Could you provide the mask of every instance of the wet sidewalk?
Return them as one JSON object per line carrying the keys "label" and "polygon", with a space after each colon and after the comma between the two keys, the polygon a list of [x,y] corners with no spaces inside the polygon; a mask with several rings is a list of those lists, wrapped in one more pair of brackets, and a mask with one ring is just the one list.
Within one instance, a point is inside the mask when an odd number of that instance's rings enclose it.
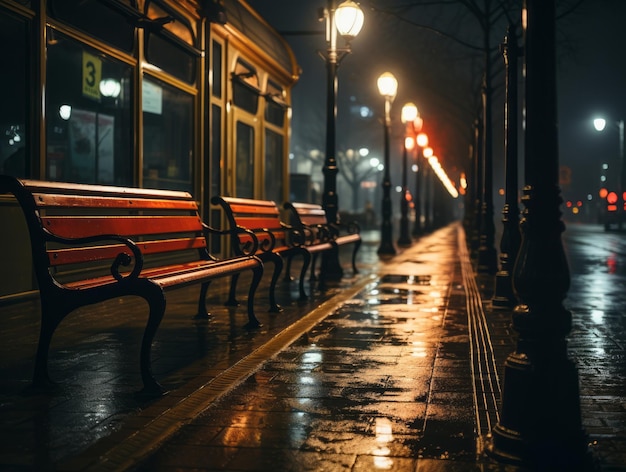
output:
{"label": "wet sidewalk", "polygon": [[387,264],[381,265],[377,274],[363,285],[358,283],[348,292],[349,298],[330,313],[321,313],[315,326],[299,328],[297,339],[275,354],[237,388],[220,398],[141,466],[141,470],[174,470],[188,468],[211,470],[278,470],[282,471],[325,470],[423,470],[481,470],[477,462],[476,417],[477,395],[473,380],[472,351],[458,243],[457,227],[450,227],[425,239]]}
{"label": "wet sidewalk", "polygon": [[[309,286],[310,301],[298,303],[296,283],[282,285],[277,295],[284,312],[269,314],[266,279],[257,292],[256,312],[264,327],[254,332],[245,331],[245,308],[224,308],[226,282],[216,282],[209,293],[210,321],[192,321],[198,291],[183,289],[168,297],[168,309],[153,346],[153,367],[156,378],[169,389],[169,395],[153,400],[139,399],[138,347],[148,308],[136,299],[123,299],[78,312],[63,322],[52,343],[49,371],[60,387],[49,395],[28,391],[39,322],[37,301],[1,308],[3,329],[0,333],[0,434],[0,470],[241,470],[301,471],[306,470],[514,471],[520,469],[500,466],[481,454],[483,438],[497,422],[503,362],[514,347],[514,336],[509,327],[510,313],[485,311],[493,279],[474,276],[461,226],[454,224],[425,236],[389,261],[379,261],[377,234],[364,233],[357,276],[347,273],[339,286],[322,293]],[[607,444],[614,455],[609,470],[619,470],[620,442]],[[605,416],[613,421],[624,416],[610,416],[621,403],[613,403]],[[243,278],[239,289],[246,292]],[[577,351],[583,360],[586,350]]]}

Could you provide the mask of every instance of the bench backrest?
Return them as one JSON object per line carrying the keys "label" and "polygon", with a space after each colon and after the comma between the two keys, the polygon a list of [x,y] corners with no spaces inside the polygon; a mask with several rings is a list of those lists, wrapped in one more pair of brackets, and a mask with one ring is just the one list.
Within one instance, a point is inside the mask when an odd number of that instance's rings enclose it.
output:
{"label": "bench backrest", "polygon": [[307,244],[314,244],[324,242],[333,237],[331,226],[328,225],[326,214],[321,205],[308,203],[289,202],[285,202],[283,206],[289,215],[289,221],[291,225],[300,230],[307,228],[306,232]]}
{"label": "bench backrest", "polygon": [[300,224],[309,226],[324,225],[328,224],[325,211],[321,205],[308,203],[286,202],[284,208],[291,211],[291,215],[296,218],[290,223],[294,225]]}
{"label": "bench backrest", "polygon": [[285,245],[287,235],[284,227],[281,222],[280,212],[274,201],[270,201],[220,196],[211,197],[211,204],[223,207],[233,241],[234,251],[240,251],[239,247],[251,242],[251,236],[244,233],[237,233],[235,228],[245,228],[252,231],[257,237],[259,244],[259,250],[266,249],[271,242],[269,234],[271,232],[275,239],[275,249]]}
{"label": "bench backrest", "polygon": [[[22,206],[30,234],[33,257],[39,278],[53,268],[57,270],[62,266],[89,263],[106,267],[122,253],[132,256],[132,252],[120,241],[96,238],[101,235],[110,235],[129,239],[136,243],[143,255],[185,255],[196,260],[210,258],[196,201],[187,192],[167,191],[107,186],[20,180],[0,175],[0,193],[12,193]],[[92,238],[79,245],[69,242],[64,245],[63,240],[75,240],[79,238]]]}

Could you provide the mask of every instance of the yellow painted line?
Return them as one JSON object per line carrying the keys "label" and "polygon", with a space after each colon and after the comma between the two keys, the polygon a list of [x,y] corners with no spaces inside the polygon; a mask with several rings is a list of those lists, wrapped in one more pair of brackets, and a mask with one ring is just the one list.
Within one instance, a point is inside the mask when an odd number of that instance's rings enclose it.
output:
{"label": "yellow painted line", "polygon": [[81,470],[94,471],[124,471],[136,466],[179,430],[207,409],[214,401],[234,388],[261,367],[263,363],[292,343],[341,306],[345,301],[354,297],[370,283],[374,282],[379,277],[370,275],[326,301],[312,311],[284,329],[269,341],[183,399],[177,404],[119,443],[115,445],[97,458],[98,463],[91,463]]}

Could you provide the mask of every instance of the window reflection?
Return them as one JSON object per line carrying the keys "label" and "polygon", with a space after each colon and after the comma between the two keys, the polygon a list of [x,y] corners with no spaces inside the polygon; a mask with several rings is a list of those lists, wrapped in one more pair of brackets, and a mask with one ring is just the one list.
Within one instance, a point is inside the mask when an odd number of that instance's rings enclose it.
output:
{"label": "window reflection", "polygon": [[144,129],[143,148],[143,175],[145,187],[178,190],[193,191],[192,180],[193,142],[192,122],[193,118],[193,100],[192,96],[161,81],[144,78],[143,83],[143,125]]}
{"label": "window reflection", "polygon": [[270,130],[266,130],[265,135],[265,193],[267,199],[280,203],[283,199],[283,136]]}
{"label": "window reflection", "polygon": [[242,122],[238,121],[236,125],[236,196],[243,198],[254,198],[254,176],[255,172],[254,165],[254,129],[250,126]]}
{"label": "window reflection", "polygon": [[54,37],[54,41],[48,43],[46,106],[47,116],[46,123],[47,145],[46,178],[50,180],[123,185],[133,184],[132,121],[131,117],[132,91],[131,81],[132,67],[111,58],[96,50],[49,29],[50,37]]}
{"label": "window reflection", "polygon": [[11,67],[4,67],[0,77],[0,86],[3,91],[8,91],[3,98],[3,104],[0,108],[0,172],[20,177],[30,176],[29,163],[27,157],[28,142],[27,144],[26,114],[28,107],[28,98],[25,87],[28,82],[27,65],[28,51],[27,44],[27,23],[3,12],[0,16],[0,53],[3,58],[11,58]]}

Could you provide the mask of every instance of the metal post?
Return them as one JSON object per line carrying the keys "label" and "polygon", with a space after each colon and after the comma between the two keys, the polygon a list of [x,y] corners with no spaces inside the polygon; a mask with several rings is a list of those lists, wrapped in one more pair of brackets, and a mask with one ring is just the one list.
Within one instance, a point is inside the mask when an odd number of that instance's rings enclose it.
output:
{"label": "metal post", "polygon": [[618,225],[618,229],[621,230],[626,218],[626,198],[624,197],[626,193],[626,157],[624,153],[624,119],[617,121],[617,125],[619,130],[620,174],[620,185],[619,189],[620,193],[619,198],[621,198],[621,208],[618,209],[619,214]]}
{"label": "metal post", "polygon": [[392,255],[396,254],[396,250],[393,244],[392,233],[392,205],[390,193],[391,188],[390,171],[390,114],[391,102],[387,97],[385,100],[385,114],[383,122],[384,134],[384,175],[382,185],[383,192],[382,207],[381,242],[377,252],[380,255]]}
{"label": "metal post", "polygon": [[415,219],[412,232],[412,236],[417,238],[422,235],[421,218],[422,218],[421,203],[421,175],[423,172],[422,168],[424,159],[423,156],[422,147],[417,144],[416,159],[415,184],[414,202],[415,214]]}
{"label": "metal post", "polygon": [[408,194],[407,179],[407,167],[408,163],[407,154],[408,153],[406,145],[403,145],[402,168],[402,188],[400,204],[401,205],[400,234],[397,242],[398,246],[402,246],[407,247],[411,245],[412,241],[409,232],[408,207],[407,192]]}
{"label": "metal post", "polygon": [[506,309],[514,307],[517,302],[512,283],[512,275],[515,261],[521,242],[521,236],[519,230],[519,210],[517,202],[518,183],[517,160],[517,129],[518,125],[517,92],[517,65],[519,54],[514,26],[510,26],[501,48],[506,68],[505,99],[505,202],[502,213],[503,231],[500,244],[500,269],[496,274],[494,295],[492,299],[492,307],[498,309]]}
{"label": "metal post", "polygon": [[424,184],[425,200],[424,204],[425,218],[425,232],[431,232],[433,229],[433,212],[432,207],[433,203],[432,201],[433,179],[433,173],[432,169],[429,164],[424,166]]}
{"label": "metal post", "polygon": [[[324,182],[324,188],[322,198],[322,205],[325,211],[328,222],[334,224],[338,223],[338,199],[336,185],[338,170],[335,154],[336,150],[336,121],[337,109],[336,105],[337,93],[337,72],[338,66],[337,33],[334,16],[336,7],[334,0],[328,0],[328,8],[326,20],[327,47],[326,64],[327,69],[326,132],[326,139],[325,160],[323,168]],[[323,286],[325,281],[336,281],[341,279],[343,275],[343,270],[339,262],[338,251],[335,247],[334,250],[322,252],[320,271],[320,285]]]}
{"label": "metal post", "polygon": [[500,460],[529,466],[532,470],[590,470],[586,436],[582,427],[577,368],[568,358],[566,337],[571,329],[571,313],[562,306],[571,282],[561,237],[565,227],[560,218],[560,203],[557,116],[555,24],[555,0],[525,0],[526,20],[525,34],[526,108],[524,215],[522,221],[522,242],[514,271],[513,283],[521,302],[513,312],[513,326],[519,335],[516,350],[506,360],[499,422],[492,431],[488,452]]}
{"label": "metal post", "polygon": [[475,178],[475,183],[473,187],[474,198],[474,202],[473,206],[475,219],[473,224],[470,241],[470,251],[473,259],[478,259],[478,249],[480,245],[481,216],[483,196],[482,194],[483,182],[482,142],[481,121],[477,119],[474,123],[474,155],[474,167],[473,171]]}
{"label": "metal post", "polygon": [[483,196],[481,212],[480,242],[478,250],[478,254],[477,269],[479,273],[488,274],[495,274],[497,263],[497,256],[494,244],[495,236],[495,229],[493,219],[493,148],[492,143],[491,96],[490,59],[486,60],[487,65],[483,83],[482,99],[483,97],[483,127],[482,131],[483,145],[482,149],[483,151],[483,185],[482,192]]}

